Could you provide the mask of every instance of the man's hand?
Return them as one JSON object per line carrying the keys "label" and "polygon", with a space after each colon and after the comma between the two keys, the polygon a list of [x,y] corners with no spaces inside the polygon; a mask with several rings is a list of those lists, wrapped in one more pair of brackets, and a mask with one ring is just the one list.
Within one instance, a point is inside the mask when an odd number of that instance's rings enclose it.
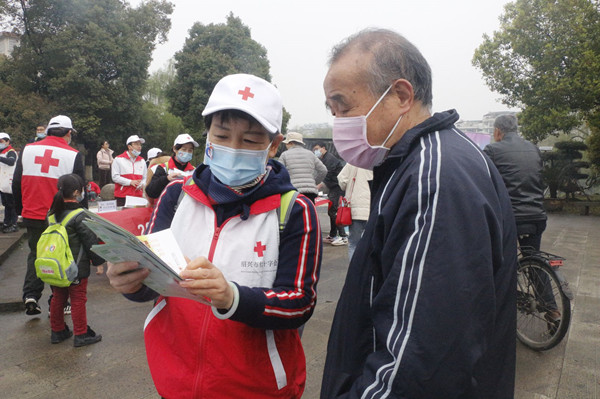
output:
{"label": "man's hand", "polygon": [[120,293],[127,294],[135,293],[142,288],[143,282],[148,276],[150,272],[147,268],[139,268],[139,264],[136,262],[126,262],[113,264],[107,261],[107,272],[106,274],[109,279],[111,286]]}
{"label": "man's hand", "polygon": [[141,182],[141,180],[137,179],[139,180],[131,180],[130,185],[136,188],[137,189]]}
{"label": "man's hand", "polygon": [[219,269],[204,257],[199,257],[188,263],[185,269],[180,274],[184,281],[180,282],[180,286],[184,287],[192,294],[209,298],[214,306],[219,309],[230,309],[234,300],[234,294],[233,290]]}

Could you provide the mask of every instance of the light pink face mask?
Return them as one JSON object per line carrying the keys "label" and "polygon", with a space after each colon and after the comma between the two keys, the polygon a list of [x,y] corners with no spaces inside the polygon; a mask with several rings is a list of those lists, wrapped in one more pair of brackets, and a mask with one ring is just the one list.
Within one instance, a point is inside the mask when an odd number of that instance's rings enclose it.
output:
{"label": "light pink face mask", "polygon": [[332,132],[334,144],[339,155],[347,162],[352,165],[360,168],[372,170],[376,166],[380,165],[385,158],[389,150],[385,145],[395,130],[401,120],[403,115],[401,115],[387,137],[381,145],[371,146],[367,139],[367,118],[382,100],[392,87],[391,84],[367,114],[355,117],[335,117],[334,119]]}

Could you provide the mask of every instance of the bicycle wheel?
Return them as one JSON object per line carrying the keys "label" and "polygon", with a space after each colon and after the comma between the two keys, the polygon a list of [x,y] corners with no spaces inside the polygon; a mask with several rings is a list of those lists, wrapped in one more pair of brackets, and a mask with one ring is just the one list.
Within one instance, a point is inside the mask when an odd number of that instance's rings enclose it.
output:
{"label": "bicycle wheel", "polygon": [[560,283],[554,271],[543,259],[528,257],[519,261],[517,281],[517,337],[525,345],[534,350],[541,351],[553,348],[564,338],[569,326],[571,315],[570,301],[561,289]]}

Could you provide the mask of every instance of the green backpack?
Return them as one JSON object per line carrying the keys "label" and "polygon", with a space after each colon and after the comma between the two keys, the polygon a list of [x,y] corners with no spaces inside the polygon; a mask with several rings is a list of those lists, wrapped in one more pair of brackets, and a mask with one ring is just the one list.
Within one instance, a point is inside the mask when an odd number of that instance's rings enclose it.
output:
{"label": "green backpack", "polygon": [[81,208],[74,210],[67,214],[61,222],[57,224],[55,214],[48,217],[49,226],[42,234],[37,244],[37,257],[35,261],[36,276],[49,285],[60,287],[68,287],[77,278],[78,272],[78,263],[84,250],[80,250],[77,262],[74,261],[72,251],[69,245],[69,241],[66,226],[74,217],[85,210]]}

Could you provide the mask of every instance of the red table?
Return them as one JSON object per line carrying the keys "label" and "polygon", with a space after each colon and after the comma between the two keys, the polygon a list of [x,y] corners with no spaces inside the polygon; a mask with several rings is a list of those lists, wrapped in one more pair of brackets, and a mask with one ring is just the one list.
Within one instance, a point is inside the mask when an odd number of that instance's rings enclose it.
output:
{"label": "red table", "polygon": [[97,215],[102,217],[138,236],[143,234],[150,219],[153,208],[147,207],[141,208],[131,208],[123,209],[119,211],[99,213]]}

